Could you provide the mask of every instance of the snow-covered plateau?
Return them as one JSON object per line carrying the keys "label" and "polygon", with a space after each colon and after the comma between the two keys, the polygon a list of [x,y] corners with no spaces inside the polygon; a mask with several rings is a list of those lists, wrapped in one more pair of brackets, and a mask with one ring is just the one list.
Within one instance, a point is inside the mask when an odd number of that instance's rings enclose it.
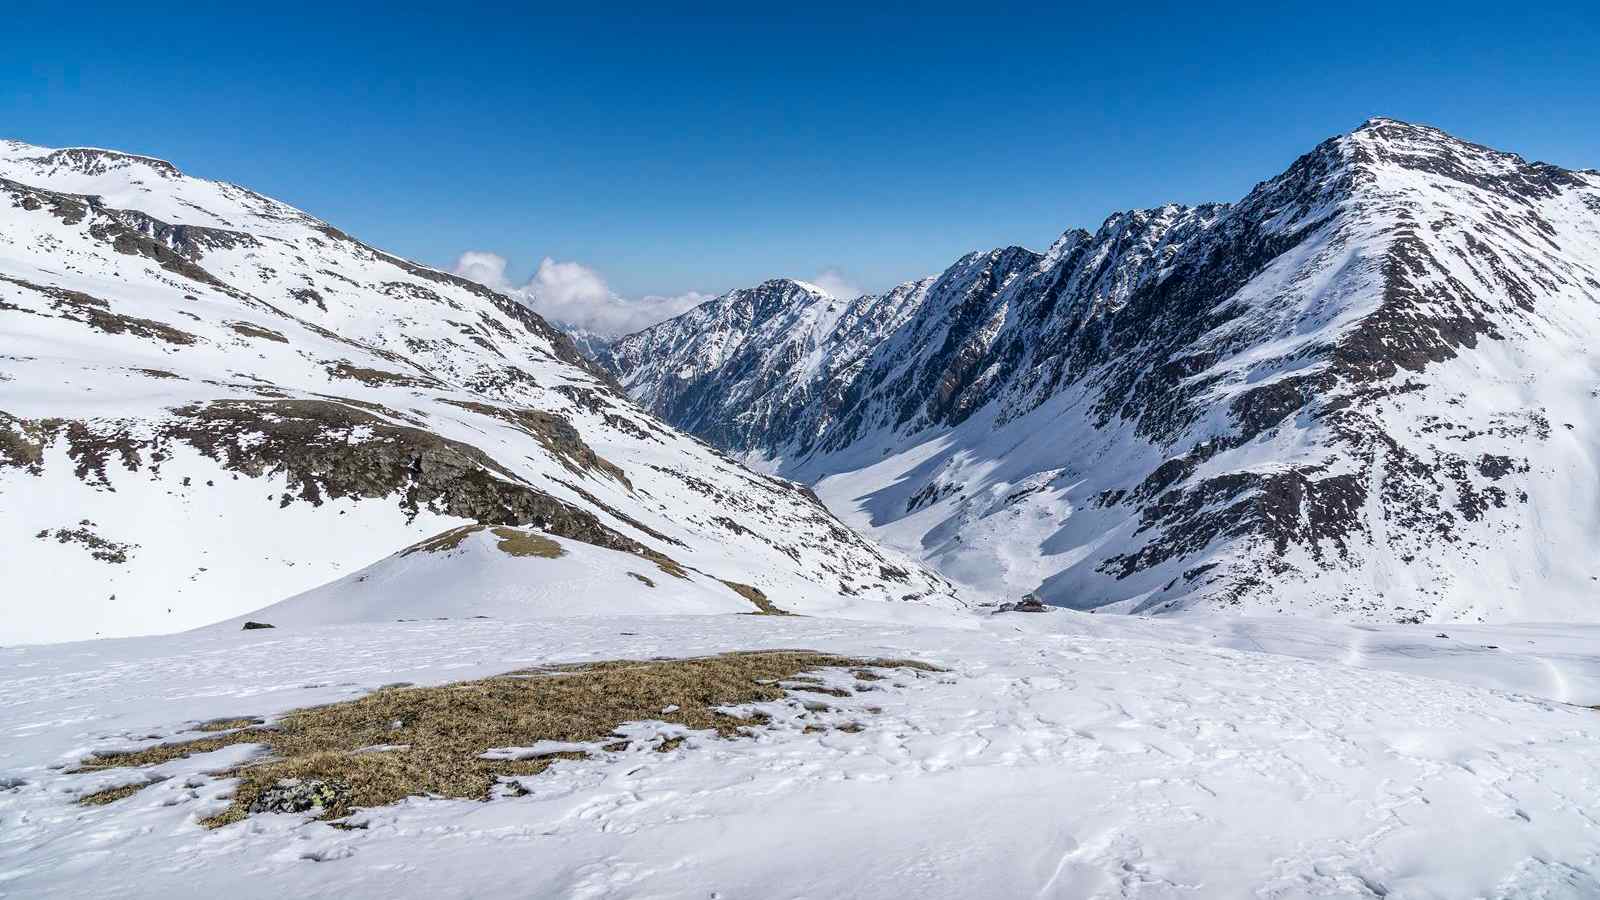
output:
{"label": "snow-covered plateau", "polygon": [[[1600,712],[1600,634],[1594,626],[1356,626],[1275,618],[1150,619],[1063,612],[979,617],[949,612],[943,626],[748,615],[382,622],[253,631],[213,628],[190,634],[3,649],[0,653],[0,895],[15,897],[796,897],[1596,897],[1600,884]],[[180,739],[204,722],[349,699],[395,681],[436,684],[562,661],[685,655],[787,646],[924,660],[948,671],[888,679],[808,707],[799,696],[764,707],[772,719],[752,737],[726,740],[698,733],[663,753],[646,738],[626,750],[567,761],[521,781],[528,794],[485,800],[418,799],[356,813],[353,830],[277,812],[209,831],[199,821],[227,806],[233,780],[204,775],[235,763],[251,748],[242,745],[154,767],[69,774],[62,770],[91,752]],[[158,778],[156,784],[102,807],[73,802],[90,791]]]}

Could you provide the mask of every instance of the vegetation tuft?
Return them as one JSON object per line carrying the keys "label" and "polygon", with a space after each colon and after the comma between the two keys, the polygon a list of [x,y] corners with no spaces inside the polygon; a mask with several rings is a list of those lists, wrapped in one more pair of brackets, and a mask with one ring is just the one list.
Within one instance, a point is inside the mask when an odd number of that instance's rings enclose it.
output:
{"label": "vegetation tuft", "polygon": [[240,321],[230,321],[226,323],[233,331],[243,336],[267,340],[280,343],[289,343],[288,338],[275,330],[251,323]]}
{"label": "vegetation tuft", "polygon": [[759,615],[778,615],[785,616],[793,614],[778,607],[769,600],[762,590],[749,585],[724,579],[718,579],[725,585],[755,605]]}
{"label": "vegetation tuft", "polygon": [[522,530],[508,527],[495,527],[492,533],[498,538],[497,549],[513,557],[535,557],[554,559],[562,556],[565,552],[557,542],[548,538]]}
{"label": "vegetation tuft", "polygon": [[82,805],[91,806],[100,806],[109,804],[133,795],[153,782],[139,782],[106,789],[79,796],[77,802]]}

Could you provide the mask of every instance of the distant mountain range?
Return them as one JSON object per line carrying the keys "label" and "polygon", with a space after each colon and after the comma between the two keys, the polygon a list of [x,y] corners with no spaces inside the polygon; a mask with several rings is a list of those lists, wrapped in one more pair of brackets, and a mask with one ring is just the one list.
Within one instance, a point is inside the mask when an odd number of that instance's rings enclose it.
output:
{"label": "distant mountain range", "polygon": [[1096,231],[1070,230],[1042,253],[1015,246],[969,254],[938,276],[846,301],[787,279],[733,292],[615,343],[599,357],[635,399],[669,422],[767,470],[810,483],[836,513],[963,583],[1011,595],[1033,589],[1049,602],[1081,609],[1152,613],[1203,607],[1372,620],[1600,619],[1600,174],[1531,162],[1418,125],[1379,118],[1321,144],[1235,203],[1116,213]]}

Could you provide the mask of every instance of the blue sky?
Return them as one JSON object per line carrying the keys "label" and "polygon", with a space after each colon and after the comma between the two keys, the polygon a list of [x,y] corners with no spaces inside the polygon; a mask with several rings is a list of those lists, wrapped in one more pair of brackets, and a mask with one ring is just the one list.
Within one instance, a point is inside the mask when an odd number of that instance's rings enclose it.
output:
{"label": "blue sky", "polygon": [[1600,12],[1579,4],[1317,4],[1311,8],[1106,3],[1031,9],[994,3],[862,10],[795,3],[773,14],[751,4],[677,15],[592,4],[593,14],[509,4],[271,5],[270,10],[203,10],[121,4],[20,4],[0,35],[0,134],[40,144],[109,146],[168,158],[190,173],[240,182],[295,204],[383,247],[443,267],[470,249],[507,258],[518,283],[545,257],[584,264],[623,297],[722,291],[777,275],[811,277],[826,271],[870,290],[941,269],[964,251],[1012,243],[1043,247],[1068,226],[1096,226],[1110,211],[1171,201],[1233,200],[1324,138],[1378,114],[1434,124],[1467,138],[1573,167],[1600,166]]}

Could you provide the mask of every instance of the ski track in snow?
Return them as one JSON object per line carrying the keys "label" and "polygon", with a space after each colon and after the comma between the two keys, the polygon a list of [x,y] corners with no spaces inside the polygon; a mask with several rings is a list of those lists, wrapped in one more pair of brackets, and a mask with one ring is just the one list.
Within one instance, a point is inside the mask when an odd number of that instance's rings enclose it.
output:
{"label": "ski track in snow", "polygon": [[[1463,628],[1443,639],[1430,630],[1244,620],[1158,621],[1057,612],[1040,616],[950,617],[951,627],[741,616],[388,623],[170,636],[0,650],[0,783],[21,783],[0,793],[0,897],[234,896],[605,897],[1304,897],[1580,897],[1600,894],[1600,713],[1536,694],[1582,693],[1577,702],[1600,703],[1600,644],[1584,626]],[[357,814],[366,830],[343,831],[293,815],[262,815],[214,832],[195,823],[224,805],[229,783],[197,776],[245,756],[240,747],[155,768],[166,780],[104,808],[77,807],[74,795],[133,780],[125,769],[70,776],[55,768],[90,751],[172,737],[201,721],[346,699],[392,682],[440,683],[554,661],[693,654],[765,647],[803,647],[854,654],[921,658],[950,668],[946,674],[902,674],[819,713],[775,703],[773,724],[753,740],[723,741],[700,736],[665,754],[645,748],[557,766],[524,782],[531,795],[483,802],[420,799]],[[818,720],[865,723],[860,733],[801,731]],[[1206,644],[1255,645],[1266,653]]]}

